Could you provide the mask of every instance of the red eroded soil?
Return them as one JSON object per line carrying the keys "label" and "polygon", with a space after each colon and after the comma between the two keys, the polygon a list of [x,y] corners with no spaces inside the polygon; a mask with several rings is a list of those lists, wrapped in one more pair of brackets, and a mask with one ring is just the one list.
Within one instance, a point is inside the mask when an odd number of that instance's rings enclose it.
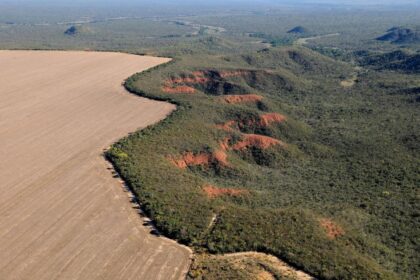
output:
{"label": "red eroded soil", "polygon": [[256,147],[262,149],[266,149],[272,146],[278,145],[285,146],[285,144],[279,140],[267,136],[252,134],[245,134],[242,140],[233,145],[232,148],[234,150],[241,150],[252,147]]}
{"label": "red eroded soil", "polygon": [[206,165],[210,165],[212,163],[216,162],[223,165],[228,165],[227,159],[227,155],[223,150],[219,150],[213,153],[207,153],[203,152],[198,154],[194,154],[191,152],[186,152],[180,158],[169,157],[169,160],[176,166],[182,169],[184,169],[190,166]]}
{"label": "red eroded soil", "polygon": [[326,218],[322,218],[324,219],[320,219],[320,224],[326,231],[328,238],[333,239],[334,239],[345,234],[344,230],[338,225],[331,220]]}
{"label": "red eroded soil", "polygon": [[231,196],[238,196],[246,194],[250,194],[248,190],[240,189],[224,188],[220,188],[210,185],[205,185],[203,188],[203,190],[208,197],[210,198],[214,198],[226,195]]}
{"label": "red eroded soil", "polygon": [[166,93],[175,94],[192,94],[196,93],[196,90],[194,88],[187,86],[175,86],[177,87],[164,86],[163,88],[162,86],[162,91]]}
{"label": "red eroded soil", "polygon": [[232,121],[234,120],[230,121],[229,121],[223,124],[217,125],[215,126],[218,128],[224,130],[228,132],[233,130],[232,126],[236,125],[237,124],[236,121]]}
{"label": "red eroded soil", "polygon": [[228,157],[226,153],[224,153],[226,152],[222,150],[218,150],[213,153],[213,158],[219,163],[223,165],[228,165],[227,158]]}
{"label": "red eroded soil", "polygon": [[262,100],[263,98],[262,96],[254,94],[248,94],[246,95],[230,95],[222,97],[225,102],[230,104],[247,103],[254,103]]}
{"label": "red eroded soil", "polygon": [[260,125],[263,126],[268,126],[273,123],[281,123],[285,121],[286,119],[287,118],[283,115],[276,113],[268,113],[260,116]]}
{"label": "red eroded soil", "polygon": [[180,158],[174,159],[176,158],[170,158],[171,162],[175,164],[178,168],[184,169],[188,167],[189,166],[204,165],[208,165],[211,161],[211,154],[206,153],[194,154],[192,152],[188,152],[183,154]]}
{"label": "red eroded soil", "polygon": [[192,87],[187,85],[187,84],[191,85],[196,84],[204,84],[210,81],[210,79],[203,76],[205,74],[202,72],[197,72],[199,71],[195,72],[191,75],[186,77],[174,78],[169,79],[164,82],[164,86],[162,87],[162,91],[166,93],[175,94],[184,93],[188,94],[192,94],[196,93],[196,89]]}
{"label": "red eroded soil", "polygon": [[276,113],[266,113],[268,114],[264,114],[260,115],[259,120],[249,119],[251,120],[242,121],[238,121],[232,120],[225,122],[227,123],[217,125],[216,127],[225,131],[229,132],[233,131],[235,127],[238,128],[250,127],[258,125],[260,127],[266,127],[274,123],[280,123],[284,122],[287,118],[283,115]]}
{"label": "red eroded soil", "polygon": [[224,140],[220,142],[220,147],[222,151],[226,151],[229,150],[230,146],[230,144],[229,146],[230,138],[224,138],[226,139],[222,139]]}
{"label": "red eroded soil", "polygon": [[166,80],[165,84],[169,85],[182,84],[202,84],[206,83],[210,81],[210,79],[203,76],[205,74],[200,72],[199,72],[195,72],[191,75],[186,77],[174,78],[173,78]]}

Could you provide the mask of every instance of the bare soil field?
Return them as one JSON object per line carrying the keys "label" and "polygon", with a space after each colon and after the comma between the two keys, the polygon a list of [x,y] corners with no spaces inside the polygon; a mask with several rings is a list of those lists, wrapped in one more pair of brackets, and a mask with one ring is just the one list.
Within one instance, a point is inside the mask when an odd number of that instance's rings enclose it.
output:
{"label": "bare soil field", "polygon": [[[315,280],[318,279],[306,273],[291,266],[272,255],[250,251],[250,252],[233,253],[221,255],[195,255],[191,273],[196,275],[199,277],[204,274],[203,271],[209,274],[209,279],[234,279],[238,278],[243,279],[270,280],[283,279],[306,280]],[[240,274],[229,278],[222,274],[218,274],[230,269],[242,272]],[[222,264],[226,267],[217,272],[213,269],[217,263]]]}
{"label": "bare soil field", "polygon": [[290,266],[284,262],[273,256],[262,253],[254,252],[245,252],[241,253],[236,253],[226,254],[220,257],[232,262],[237,266],[242,269],[246,269],[248,264],[249,260],[260,261],[268,267],[261,266],[256,270],[252,272],[256,274],[256,279],[260,280],[261,279],[273,280],[278,279],[273,275],[273,271],[274,272],[290,279],[303,280],[315,280],[317,279],[304,272],[294,268]]}
{"label": "bare soil field", "polygon": [[170,240],[152,235],[132,206],[118,179],[114,178],[108,164],[102,156],[103,150],[115,141],[136,130],[157,122],[169,114],[175,107],[170,104],[148,100],[127,93],[121,85],[124,79],[135,73],[169,60],[164,58],[144,57],[118,53],[19,51],[0,51],[0,279],[178,279],[184,276],[190,263],[190,251]]}
{"label": "bare soil field", "polygon": [[298,38],[300,39],[296,40],[296,44],[301,46],[307,44],[309,41],[314,40],[326,38],[331,37],[339,36],[342,34],[338,33],[334,33],[332,34],[320,35],[316,36],[303,38]]}

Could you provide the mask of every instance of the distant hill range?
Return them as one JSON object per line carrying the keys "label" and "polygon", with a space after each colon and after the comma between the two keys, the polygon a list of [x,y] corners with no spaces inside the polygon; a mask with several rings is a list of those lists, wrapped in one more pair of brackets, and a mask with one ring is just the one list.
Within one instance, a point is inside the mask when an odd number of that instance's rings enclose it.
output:
{"label": "distant hill range", "polygon": [[88,27],[81,25],[74,25],[70,27],[64,32],[65,35],[70,36],[74,36],[85,33],[90,33],[91,31],[92,30]]}
{"label": "distant hill range", "polygon": [[301,26],[297,26],[295,27],[287,32],[287,33],[292,34],[304,34],[308,33],[308,30],[305,28]]}
{"label": "distant hill range", "polygon": [[382,41],[386,41],[398,44],[409,43],[420,43],[420,31],[408,28],[398,27],[394,27],[386,31],[388,32],[382,36],[378,37],[377,40]]}
{"label": "distant hill range", "polygon": [[79,33],[78,27],[76,26],[72,26],[68,28],[64,33],[66,35],[73,36]]}

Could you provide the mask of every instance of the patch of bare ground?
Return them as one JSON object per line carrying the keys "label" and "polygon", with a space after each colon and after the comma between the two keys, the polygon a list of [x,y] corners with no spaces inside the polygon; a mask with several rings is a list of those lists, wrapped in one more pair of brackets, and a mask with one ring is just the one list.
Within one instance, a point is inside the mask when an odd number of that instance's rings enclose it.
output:
{"label": "patch of bare ground", "polygon": [[349,88],[354,86],[356,82],[355,79],[351,78],[353,79],[344,80],[340,82],[340,85],[345,88]]}
{"label": "patch of bare ground", "polygon": [[163,88],[162,86],[162,91],[166,93],[173,94],[195,94],[196,92],[195,88],[188,86],[174,86],[176,87],[168,86],[164,86]]}
{"label": "patch of bare ground", "polygon": [[221,97],[223,101],[229,104],[249,103],[255,103],[261,101],[262,101],[263,97],[259,95],[253,94],[247,94],[243,95],[229,95]]}
{"label": "patch of bare ground", "polygon": [[254,134],[244,134],[242,140],[241,140],[230,147],[234,150],[241,150],[249,148],[254,147],[262,149],[266,149],[270,147],[278,145],[281,146],[285,147],[287,145],[281,141],[277,139],[266,136]]}
{"label": "patch of bare ground", "polygon": [[241,253],[237,253],[227,254],[219,256],[213,256],[213,257],[222,259],[228,262],[232,265],[237,269],[243,270],[248,272],[252,278],[250,279],[285,279],[308,280],[316,280],[315,278],[302,271],[296,269],[284,262],[274,256],[262,253],[254,252],[245,252]]}
{"label": "patch of bare ground", "polygon": [[354,72],[351,77],[345,80],[342,80],[340,83],[341,86],[345,88],[350,88],[352,87],[358,82],[359,76],[363,71],[363,68],[358,66],[354,68]]}
{"label": "patch of bare ground", "polygon": [[234,120],[230,120],[224,123],[216,125],[216,127],[223,130],[227,132],[230,132],[234,130],[234,129],[250,127],[254,126],[263,127],[267,127],[273,124],[277,124],[285,122],[287,119],[287,117],[281,114],[277,113],[267,113],[265,114],[261,114],[257,120],[253,119],[245,120],[247,121]]}
{"label": "patch of bare ground", "polygon": [[300,38],[297,40],[296,40],[295,44],[302,46],[308,44],[309,41],[321,39],[326,38],[338,36],[342,35],[339,33],[331,33],[333,34],[328,34],[316,36],[312,37]]}
{"label": "patch of bare ground", "polygon": [[172,85],[189,84],[203,84],[209,82],[210,80],[209,78],[202,76],[205,74],[201,72],[194,72],[193,74],[184,76],[182,77],[174,77],[169,79],[165,81],[165,85],[174,86]]}
{"label": "patch of bare ground", "polygon": [[260,117],[260,124],[262,127],[266,127],[274,123],[281,123],[285,121],[286,119],[287,118],[283,115],[276,113],[268,113],[266,114],[262,114]]}
{"label": "patch of bare ground", "polygon": [[321,218],[323,219],[320,219],[320,223],[321,227],[325,230],[328,238],[333,239],[334,239],[341,236],[345,234],[343,228],[330,219],[325,218]]}
{"label": "patch of bare ground", "polygon": [[227,137],[225,138],[221,141],[220,141],[219,145],[222,151],[228,151],[230,148],[230,144],[231,138]]}
{"label": "patch of bare ground", "polygon": [[233,131],[233,126],[237,126],[238,122],[233,120],[232,120],[225,122],[226,123],[216,125],[216,127],[223,130],[227,132]]}
{"label": "patch of bare ground", "polygon": [[197,90],[189,85],[204,84],[210,81],[210,79],[205,77],[203,72],[197,71],[189,75],[185,75],[181,77],[173,77],[166,80],[161,88],[163,92],[171,94],[195,94]]}
{"label": "patch of bare ground", "polygon": [[170,104],[148,100],[127,93],[121,85],[122,81],[134,73],[168,61],[169,59],[116,53],[23,51],[0,51],[0,153],[2,158],[0,165],[0,279],[75,279],[183,279],[190,264],[191,252],[173,241],[150,234],[150,228],[144,227],[136,209],[132,207],[120,181],[114,177],[102,155],[104,149],[117,140],[129,133],[157,122],[167,116],[175,107]]}
{"label": "patch of bare ground", "polygon": [[227,155],[223,150],[218,150],[212,153],[204,152],[197,153],[195,154],[191,152],[186,152],[179,156],[169,156],[168,159],[172,163],[179,168],[184,169],[188,167],[201,165],[203,166],[207,166],[213,163],[222,164],[220,165],[227,166],[228,164],[227,159]]}
{"label": "patch of bare ground", "polygon": [[278,145],[283,147],[287,147],[287,144],[277,139],[271,137],[255,134],[242,134],[242,139],[234,144],[231,143],[231,138],[229,137],[224,138],[219,144],[220,150],[224,152],[230,150],[236,151],[254,147],[262,149],[267,149],[273,146],[277,146]]}

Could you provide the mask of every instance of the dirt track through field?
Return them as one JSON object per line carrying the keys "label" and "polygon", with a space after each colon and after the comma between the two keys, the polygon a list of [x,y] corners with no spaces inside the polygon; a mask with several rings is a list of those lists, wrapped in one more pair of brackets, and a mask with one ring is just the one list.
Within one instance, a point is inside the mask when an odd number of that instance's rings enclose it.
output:
{"label": "dirt track through field", "polygon": [[118,180],[114,178],[102,156],[102,151],[115,141],[133,131],[159,121],[174,109],[174,105],[145,99],[126,93],[121,84],[130,75],[167,61],[163,58],[144,57],[115,53],[12,51],[0,51],[0,279],[90,279],[181,279],[189,265],[190,251],[170,240],[151,235],[130,203]]}

